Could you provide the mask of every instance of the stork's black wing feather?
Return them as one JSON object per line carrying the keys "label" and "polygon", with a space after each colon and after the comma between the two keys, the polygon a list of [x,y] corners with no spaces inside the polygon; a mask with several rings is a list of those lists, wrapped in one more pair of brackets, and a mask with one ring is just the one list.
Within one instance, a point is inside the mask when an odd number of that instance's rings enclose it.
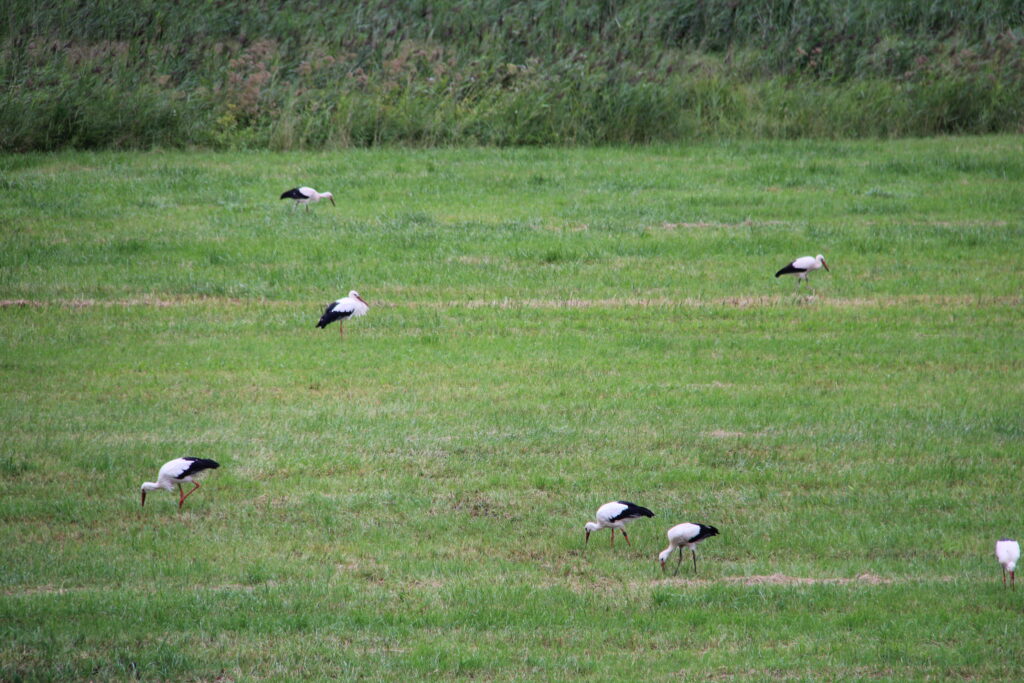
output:
{"label": "stork's black wing feather", "polygon": [[302,193],[299,188],[294,188],[285,192],[281,195],[280,199],[296,199],[294,200],[308,199],[308,196]]}
{"label": "stork's black wing feather", "polygon": [[348,317],[346,314],[329,309],[321,317],[316,327],[319,328],[324,328],[329,324],[337,320]]}
{"label": "stork's black wing feather", "polygon": [[620,504],[626,506],[624,510],[614,517],[611,521],[618,521],[622,519],[630,519],[642,517],[651,517],[655,516],[653,512],[647,508],[635,504],[627,501],[616,501]]}
{"label": "stork's black wing feather", "polygon": [[329,304],[319,321],[316,327],[319,328],[324,328],[329,324],[337,320],[344,319],[351,316],[354,310],[349,310],[339,309],[335,307],[337,302]]}
{"label": "stork's black wing feather", "polygon": [[793,263],[791,263],[779,270],[775,275],[776,278],[784,274],[797,273],[803,273],[807,270],[794,267]]}
{"label": "stork's black wing feather", "polygon": [[177,476],[178,479],[209,469],[215,469],[219,467],[219,463],[211,459],[199,458],[188,456],[183,458],[190,463],[188,467]]}

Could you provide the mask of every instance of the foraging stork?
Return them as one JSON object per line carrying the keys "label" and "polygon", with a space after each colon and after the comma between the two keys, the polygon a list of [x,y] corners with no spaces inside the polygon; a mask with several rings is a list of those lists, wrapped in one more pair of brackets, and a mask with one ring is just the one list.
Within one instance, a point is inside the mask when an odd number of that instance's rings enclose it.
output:
{"label": "foraging stork", "polygon": [[599,507],[595,516],[598,522],[588,522],[585,526],[585,544],[589,542],[591,532],[606,528],[611,528],[611,546],[614,547],[614,534],[616,529],[620,529],[628,545],[632,545],[625,530],[625,523],[644,517],[651,517],[655,516],[651,510],[627,501],[616,501],[607,503]]}
{"label": "foraging stork", "polygon": [[809,272],[819,269],[823,267],[828,271],[830,270],[823,256],[820,254],[815,257],[807,256],[798,258],[778,271],[775,275],[776,278],[786,274],[792,274],[798,276],[798,286],[801,281],[806,281]]}
{"label": "foraging stork", "polygon": [[330,303],[321,317],[316,327],[322,329],[335,320],[339,320],[339,332],[343,337],[343,320],[350,317],[358,317],[366,314],[369,308],[368,304],[364,301],[356,291],[352,290],[348,294],[348,296]]}
{"label": "foraging stork", "polygon": [[995,548],[995,552],[997,559],[1001,565],[1003,570],[1003,584],[1006,585],[1006,572],[1010,573],[1012,590],[1015,590],[1015,566],[1020,557],[1020,546],[1018,542],[1012,539],[1005,538],[997,541]]}
{"label": "foraging stork", "polygon": [[719,533],[715,527],[701,524],[689,523],[683,523],[672,527],[668,531],[669,546],[659,554],[659,560],[664,574],[666,562],[674,550],[678,549],[679,553],[677,564],[677,575],[680,569],[683,556],[683,547],[689,548],[692,554],[695,574],[697,574],[696,545],[700,542]]}
{"label": "foraging stork", "polygon": [[279,199],[294,199],[295,203],[293,209],[301,204],[306,206],[308,211],[309,204],[317,202],[321,199],[325,198],[330,200],[332,205],[336,206],[332,193],[328,192],[321,193],[309,187],[304,186],[292,189],[283,193]]}
{"label": "foraging stork", "polygon": [[[208,470],[218,468],[220,464],[213,460],[186,456],[169,461],[160,468],[157,482],[144,482],[141,486],[141,505],[145,505],[147,491],[162,489],[172,491],[176,483],[179,489],[179,509],[181,508],[186,498],[201,486],[195,477]],[[181,482],[189,482],[194,484],[194,488],[185,494],[181,487]]]}

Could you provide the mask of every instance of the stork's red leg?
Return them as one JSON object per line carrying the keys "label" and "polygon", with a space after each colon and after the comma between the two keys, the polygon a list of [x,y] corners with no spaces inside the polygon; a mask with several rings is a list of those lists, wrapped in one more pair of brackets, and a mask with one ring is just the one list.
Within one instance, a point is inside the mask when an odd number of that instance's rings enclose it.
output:
{"label": "stork's red leg", "polygon": [[1002,579],[1004,587],[1005,587],[1006,583],[1006,571],[1004,567],[1002,570]]}
{"label": "stork's red leg", "polygon": [[200,487],[199,482],[193,482],[195,487],[182,497],[178,507],[181,507],[181,505],[188,496]]}
{"label": "stork's red leg", "polygon": [[627,543],[627,545],[631,546],[631,543],[625,530],[626,529],[622,529],[622,534],[625,539]]}
{"label": "stork's red leg", "polygon": [[339,334],[343,339],[343,325],[341,321],[339,321]]}
{"label": "stork's red leg", "polygon": [[179,489],[179,508],[181,508],[184,501],[184,494],[181,485],[180,481],[178,485]]}
{"label": "stork's red leg", "polygon": [[613,527],[611,530],[611,546],[613,549],[614,545],[614,536],[615,530]]}

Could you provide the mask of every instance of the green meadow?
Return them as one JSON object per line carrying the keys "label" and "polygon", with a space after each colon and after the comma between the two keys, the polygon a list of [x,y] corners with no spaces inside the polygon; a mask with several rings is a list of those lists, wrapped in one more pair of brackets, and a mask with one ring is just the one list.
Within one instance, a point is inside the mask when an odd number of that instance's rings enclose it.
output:
{"label": "green meadow", "polygon": [[[754,142],[591,149],[355,149],[336,153],[76,152],[0,157],[0,680],[732,680],[1018,680],[1024,676],[1024,591],[1004,589],[992,550],[998,537],[1023,535],[1021,470],[1024,401],[1024,139],[1018,136],[848,142]],[[167,461],[188,454],[221,462],[179,512],[176,495],[156,491],[141,508],[138,489]],[[656,559],[670,526],[685,521],[713,524],[722,532],[700,546],[700,568],[663,576]],[[630,526],[631,547],[597,532],[585,547],[583,527],[600,504],[620,498],[648,506],[658,515]],[[372,309],[344,328],[314,329],[325,304],[357,289]],[[830,265],[803,286],[773,273],[795,257],[821,253]],[[337,203],[294,209],[277,195],[299,184],[334,192]]]}

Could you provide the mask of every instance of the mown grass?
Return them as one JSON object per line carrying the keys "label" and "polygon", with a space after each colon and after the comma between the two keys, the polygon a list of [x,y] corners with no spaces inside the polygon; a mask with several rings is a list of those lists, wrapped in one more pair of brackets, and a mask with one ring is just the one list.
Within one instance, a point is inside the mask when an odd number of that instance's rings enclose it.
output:
{"label": "mown grass", "polygon": [[[992,549],[996,537],[1019,534],[1022,379],[1020,334],[1023,156],[1019,137],[871,143],[754,143],[641,149],[358,151],[342,154],[73,154],[3,157],[0,268],[1,309],[0,492],[1,674],[4,680],[366,678],[674,679],[679,677],[844,679],[1019,678],[1021,598],[1002,589]],[[138,506],[138,488],[166,460],[188,453],[223,463],[179,513],[170,494]],[[686,519],[713,523],[723,532],[703,546],[700,576],[661,577],[656,560],[668,526]],[[631,549],[599,535],[584,549],[581,527],[600,503],[619,497],[638,501],[658,514],[631,527]],[[346,338],[312,328],[324,304],[354,287],[374,306],[368,316],[346,325]],[[813,297],[771,274],[790,258],[824,252],[834,271],[812,275]],[[339,205],[294,211],[274,197],[299,182],[334,191]]]}

